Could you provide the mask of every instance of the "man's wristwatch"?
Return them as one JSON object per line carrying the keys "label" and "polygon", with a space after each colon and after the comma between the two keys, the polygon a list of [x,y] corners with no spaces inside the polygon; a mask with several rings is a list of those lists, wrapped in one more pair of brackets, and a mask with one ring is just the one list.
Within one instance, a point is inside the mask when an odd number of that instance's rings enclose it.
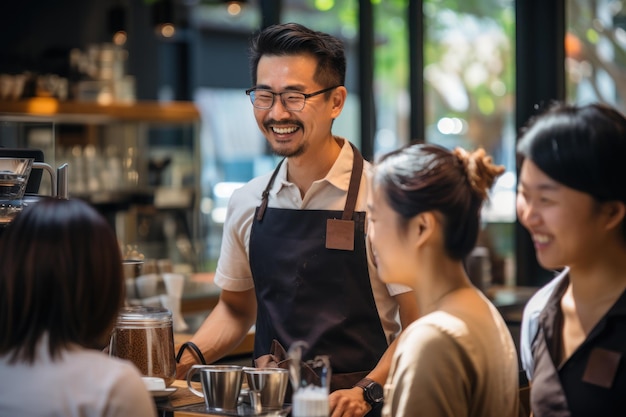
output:
{"label": "man's wristwatch", "polygon": [[355,386],[361,387],[364,392],[364,399],[374,408],[379,405],[383,403],[383,389],[381,385],[375,381],[365,378],[356,383]]}

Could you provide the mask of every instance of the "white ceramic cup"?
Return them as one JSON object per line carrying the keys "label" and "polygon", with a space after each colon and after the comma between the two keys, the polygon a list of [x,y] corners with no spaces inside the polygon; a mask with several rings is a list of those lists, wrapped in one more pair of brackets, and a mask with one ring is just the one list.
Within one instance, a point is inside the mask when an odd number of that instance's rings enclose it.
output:
{"label": "white ceramic cup", "polygon": [[142,299],[151,297],[157,295],[157,288],[159,277],[157,274],[149,274],[145,275],[142,275],[135,278],[135,286],[138,294],[138,298]]}

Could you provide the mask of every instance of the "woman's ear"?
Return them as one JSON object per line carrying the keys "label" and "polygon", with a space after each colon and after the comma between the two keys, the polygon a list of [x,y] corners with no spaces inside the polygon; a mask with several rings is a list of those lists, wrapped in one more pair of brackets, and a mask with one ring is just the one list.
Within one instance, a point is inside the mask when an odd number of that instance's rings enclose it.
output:
{"label": "woman's ear", "polygon": [[418,245],[422,245],[426,243],[433,235],[437,226],[437,220],[435,216],[432,212],[423,212],[411,219],[411,226],[410,230],[411,236],[414,242]]}
{"label": "woman's ear", "polygon": [[620,226],[626,219],[626,203],[619,201],[611,201],[603,203],[603,211],[607,217],[607,221],[605,226],[607,230],[609,230]]}

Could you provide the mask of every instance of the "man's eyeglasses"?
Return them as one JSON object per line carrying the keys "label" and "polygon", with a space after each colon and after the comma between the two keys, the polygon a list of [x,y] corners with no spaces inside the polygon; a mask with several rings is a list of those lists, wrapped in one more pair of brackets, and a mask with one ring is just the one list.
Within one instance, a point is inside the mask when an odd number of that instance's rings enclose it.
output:
{"label": "man's eyeglasses", "polygon": [[266,110],[271,108],[274,104],[274,97],[279,96],[283,106],[288,111],[301,111],[304,107],[307,99],[314,96],[330,91],[340,86],[340,85],[327,88],[311,93],[307,94],[295,91],[288,91],[277,93],[270,90],[258,88],[254,87],[246,90],[246,94],[250,97],[250,101],[255,108]]}

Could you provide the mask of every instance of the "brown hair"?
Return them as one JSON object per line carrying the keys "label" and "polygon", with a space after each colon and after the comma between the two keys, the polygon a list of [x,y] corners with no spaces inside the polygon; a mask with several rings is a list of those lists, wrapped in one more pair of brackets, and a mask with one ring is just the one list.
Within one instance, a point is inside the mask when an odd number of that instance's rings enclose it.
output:
{"label": "brown hair", "polygon": [[90,348],[101,348],[111,330],[124,299],[125,291],[120,249],[114,232],[104,218],[93,208],[83,201],[77,200],[44,199],[21,212],[3,232],[0,239],[0,344],[0,355],[11,354],[11,362],[22,361],[31,363],[35,361],[37,344],[45,333],[49,336],[48,348],[53,358],[58,357],[63,349],[75,344]]}
{"label": "brown hair", "polygon": [[410,219],[425,211],[437,211],[443,215],[444,223],[444,245],[446,251],[452,259],[463,260],[471,251],[475,245],[480,225],[480,210],[489,190],[497,177],[504,172],[504,167],[495,165],[482,148],[470,153],[459,147],[452,151],[434,144],[411,144],[383,156],[375,167],[373,178],[375,186],[380,186],[390,207],[400,215],[402,226]]}

